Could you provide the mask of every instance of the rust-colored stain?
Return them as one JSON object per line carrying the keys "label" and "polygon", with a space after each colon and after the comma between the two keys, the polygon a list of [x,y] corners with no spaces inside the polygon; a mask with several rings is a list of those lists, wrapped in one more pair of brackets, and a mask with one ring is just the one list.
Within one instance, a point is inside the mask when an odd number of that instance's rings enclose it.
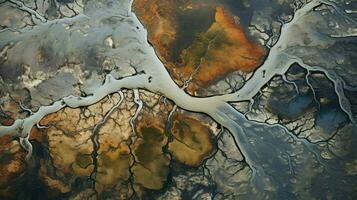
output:
{"label": "rust-colored stain", "polygon": [[9,126],[13,124],[14,122],[14,120],[13,119],[5,118],[1,118],[0,116],[0,124],[5,126]]}

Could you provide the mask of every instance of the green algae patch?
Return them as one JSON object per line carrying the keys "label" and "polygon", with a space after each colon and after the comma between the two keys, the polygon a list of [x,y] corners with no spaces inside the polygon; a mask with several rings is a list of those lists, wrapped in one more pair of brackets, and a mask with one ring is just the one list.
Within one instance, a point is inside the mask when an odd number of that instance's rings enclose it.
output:
{"label": "green algae patch", "polygon": [[77,154],[76,156],[76,160],[75,158],[77,164],[82,168],[86,168],[90,165],[92,164],[92,159],[90,155],[82,154]]}
{"label": "green algae patch", "polygon": [[213,149],[212,138],[213,134],[211,130],[206,126],[202,124],[199,120],[180,114],[176,114],[173,122],[173,126],[171,130],[174,139],[169,145],[169,150],[177,161],[192,167],[196,167],[200,165],[204,158],[205,158],[211,153]]}
{"label": "green algae patch", "polygon": [[[130,175],[129,168],[133,160],[128,147],[125,143],[121,143],[118,147],[106,149],[106,151],[102,151],[98,156],[98,170],[96,180],[97,182],[106,187],[115,185],[119,182],[124,181],[128,179]],[[100,189],[102,188],[97,188]]]}
{"label": "green algae patch", "polygon": [[151,126],[149,127],[141,127],[138,132],[138,139],[135,141],[133,151],[136,161],[132,169],[134,176],[135,182],[139,184],[148,189],[156,190],[161,189],[166,181],[169,170],[168,166],[170,162],[169,157],[163,153],[163,148],[167,142],[167,139],[164,133],[163,129]]}

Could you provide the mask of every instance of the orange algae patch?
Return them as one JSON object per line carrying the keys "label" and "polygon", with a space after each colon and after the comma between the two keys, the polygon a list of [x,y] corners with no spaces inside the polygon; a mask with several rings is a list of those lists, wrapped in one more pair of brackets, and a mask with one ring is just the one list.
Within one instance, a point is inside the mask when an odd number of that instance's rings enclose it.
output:
{"label": "orange algae patch", "polygon": [[0,177],[1,175],[0,182],[0,196],[4,197],[11,197],[14,192],[16,192],[16,189],[13,184],[13,180],[20,176],[25,170],[26,165],[24,159],[26,154],[25,153],[18,142],[14,140],[11,136],[7,135],[0,137]]}
{"label": "orange algae patch", "polygon": [[176,27],[174,23],[174,17],[173,15],[175,7],[174,5],[176,0],[168,0],[162,1],[158,0],[154,1],[150,0],[135,0],[133,5],[135,12],[139,18],[148,30],[148,39],[153,45],[157,51],[159,56],[160,57],[165,60],[169,59],[171,55],[171,48],[176,38]]}
{"label": "orange algae patch", "polygon": [[[266,49],[258,43],[251,40],[245,33],[243,28],[239,23],[239,19],[234,17],[221,6],[217,6],[215,11],[214,22],[207,30],[198,33],[192,43],[185,49],[180,52],[180,57],[178,63],[172,60],[174,44],[178,39],[178,33],[184,31],[192,31],[190,30],[181,30],[178,21],[180,19],[177,12],[184,12],[185,3],[181,1],[174,1],[170,0],[166,1],[158,0],[151,1],[145,0],[136,0],[134,3],[134,8],[139,18],[148,30],[148,38],[155,48],[158,55],[164,63],[165,66],[175,79],[180,82],[182,75],[186,80],[193,73],[195,73],[192,80],[188,90],[192,92],[200,88],[208,86],[229,73],[239,70],[243,72],[252,72],[261,64],[266,54]],[[194,72],[199,65],[200,69],[196,72]],[[210,2],[214,5],[220,5],[216,3]],[[206,9],[206,7],[201,8],[196,9]]]}
{"label": "orange algae patch", "polygon": [[225,11],[223,7],[216,7],[215,21],[209,29],[208,31],[199,35],[191,46],[183,51],[181,55],[182,65],[176,68],[176,72],[184,74],[187,77],[194,72],[197,66],[201,66],[193,78],[194,83],[196,86],[203,86],[231,72],[238,70],[245,72],[250,72],[255,70],[262,62],[266,52],[264,48],[258,44],[253,43],[245,34],[243,29],[227,11]]}

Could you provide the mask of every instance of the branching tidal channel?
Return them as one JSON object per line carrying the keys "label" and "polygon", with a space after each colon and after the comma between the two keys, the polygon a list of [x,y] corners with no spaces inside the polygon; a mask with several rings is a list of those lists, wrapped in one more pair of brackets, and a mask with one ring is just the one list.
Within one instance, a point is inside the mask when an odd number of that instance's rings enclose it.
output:
{"label": "branching tidal channel", "polygon": [[[286,185],[284,177],[291,176],[292,160],[288,155],[286,162],[278,161],[272,157],[285,157],[293,151],[291,145],[285,141],[291,140],[309,154],[313,156],[319,164],[329,171],[328,164],[321,158],[319,148],[304,138],[298,137],[282,125],[274,125],[248,120],[245,115],[234,108],[231,103],[251,101],[272,78],[278,75],[285,77],[286,73],[293,64],[297,64],[309,72],[320,72],[326,75],[334,85],[341,109],[347,114],[351,123],[355,123],[350,104],[344,93],[344,84],[342,78],[330,71],[326,70],[321,66],[311,66],[307,64],[300,58],[289,51],[289,44],[295,39],[289,36],[301,19],[321,6],[336,7],[328,1],[313,0],[296,10],[291,20],[282,25],[279,39],[270,49],[269,53],[264,62],[254,73],[250,79],[238,90],[229,94],[200,98],[189,95],[174,82],[156,54],[154,48],[147,42],[147,32],[136,16],[131,10],[131,2],[126,2],[128,9],[115,12],[110,7],[104,8],[102,12],[95,12],[88,8],[85,13],[72,18],[66,18],[55,20],[45,20],[37,13],[23,7],[15,1],[11,1],[32,15],[38,25],[33,28],[37,33],[43,33],[50,27],[52,32],[57,32],[62,27],[68,24],[80,31],[84,24],[92,20],[93,25],[85,34],[93,40],[98,27],[107,20],[115,20],[118,24],[118,28],[111,33],[108,27],[104,26],[102,36],[98,36],[102,42],[108,35],[114,38],[122,38],[121,43],[127,43],[128,47],[118,47],[112,56],[127,57],[134,61],[139,61],[132,65],[135,73],[115,79],[112,74],[107,74],[103,83],[89,94],[85,96],[66,96],[50,105],[43,106],[26,118],[16,120],[11,126],[0,126],[0,136],[9,135],[20,138],[20,143],[28,152],[27,159],[31,159],[32,151],[32,146],[29,140],[31,129],[41,121],[45,116],[58,111],[66,107],[75,108],[86,107],[94,104],[116,92],[120,95],[120,99],[110,111],[106,113],[102,121],[95,126],[91,139],[93,144],[93,151],[92,156],[95,166],[97,154],[99,148],[98,135],[99,130],[113,110],[119,106],[124,98],[123,89],[133,89],[135,97],[134,101],[138,108],[130,123],[133,125],[142,107],[142,103],[139,97],[139,89],[146,90],[163,95],[174,102],[178,107],[191,112],[205,113],[233,134],[236,143],[252,173],[251,181],[258,189],[265,190],[272,184],[277,188],[282,188]],[[20,40],[29,40],[33,37],[32,32],[27,32],[16,37],[14,32],[8,31],[15,36],[0,43],[15,43]],[[79,39],[72,44],[73,48],[83,44],[84,40]],[[71,32],[61,30],[64,38],[70,38]],[[96,173],[96,166],[91,175],[91,179],[95,181]],[[269,162],[272,158],[276,163]],[[0,34],[8,34],[6,31]],[[71,53],[69,49],[66,53]],[[287,168],[291,170],[281,170]]]}

